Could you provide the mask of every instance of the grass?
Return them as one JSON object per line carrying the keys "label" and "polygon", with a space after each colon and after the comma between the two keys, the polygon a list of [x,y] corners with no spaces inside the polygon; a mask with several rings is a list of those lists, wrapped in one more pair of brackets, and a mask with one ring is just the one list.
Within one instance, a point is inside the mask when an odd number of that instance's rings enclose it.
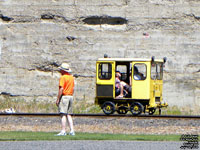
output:
{"label": "grass", "polygon": [[[58,111],[57,107],[54,102],[37,101],[36,98],[31,101],[25,101],[24,99],[16,98],[12,98],[8,96],[3,96],[3,99],[1,96],[0,101],[0,110],[2,110],[13,107],[16,111],[16,112],[35,113],[57,113]],[[73,113],[77,114],[84,113],[103,113],[103,112],[100,107],[90,102],[90,103],[86,100],[82,100],[76,101],[75,99],[73,106]],[[170,106],[166,108],[163,108],[162,111],[162,115],[196,115],[200,114],[198,112],[193,110],[190,108],[180,108],[176,106]],[[158,108],[154,114],[158,115]],[[130,111],[129,114],[131,114]]]}
{"label": "grass", "polygon": [[[162,111],[162,115],[199,115],[199,113],[198,112],[193,110],[190,108],[179,108],[176,106],[170,106],[166,108],[163,108]],[[157,116],[159,113],[158,108],[155,113]]]}
{"label": "grass", "polygon": [[[182,112],[177,106],[173,106],[171,107],[163,108],[162,111],[162,115],[185,115],[185,112]],[[155,113],[157,116],[159,113],[158,108]]]}
{"label": "grass", "polygon": [[180,139],[181,135],[143,135],[125,134],[106,134],[88,133],[76,133],[76,135],[74,136],[68,136],[70,135],[64,136],[56,136],[54,135],[58,133],[52,132],[20,132],[14,131],[10,132],[6,131],[2,131],[4,132],[0,132],[0,141],[25,141],[52,140],[118,140],[137,141],[180,141]]}

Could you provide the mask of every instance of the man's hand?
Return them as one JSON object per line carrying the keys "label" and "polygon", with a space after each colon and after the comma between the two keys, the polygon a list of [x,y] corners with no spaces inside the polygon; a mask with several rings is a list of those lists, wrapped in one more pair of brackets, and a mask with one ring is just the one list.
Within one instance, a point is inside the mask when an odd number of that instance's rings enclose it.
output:
{"label": "man's hand", "polygon": [[59,105],[60,101],[61,100],[57,99],[56,104],[57,108]]}
{"label": "man's hand", "polygon": [[63,88],[61,87],[59,87],[58,95],[56,103],[57,106],[59,106],[60,100],[62,96],[63,90]]}

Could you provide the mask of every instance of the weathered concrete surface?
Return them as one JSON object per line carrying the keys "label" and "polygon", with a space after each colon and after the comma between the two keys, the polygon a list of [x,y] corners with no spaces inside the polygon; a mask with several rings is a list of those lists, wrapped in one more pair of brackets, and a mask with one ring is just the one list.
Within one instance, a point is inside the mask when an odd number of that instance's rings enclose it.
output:
{"label": "weathered concrete surface", "polygon": [[27,1],[25,0],[0,0],[0,93],[20,97],[27,99],[37,98],[43,100],[54,100],[56,96],[59,74],[55,70],[57,65],[64,61],[70,63],[74,74],[79,74],[84,75],[76,80],[76,99],[86,99],[93,101],[95,93],[95,60],[100,57],[105,53],[112,57],[136,57],[149,58],[152,56],[159,58],[167,57],[168,61],[165,68],[164,98],[170,105],[174,104],[180,106],[194,107],[198,108],[200,105],[200,9],[200,0],[117,0],[113,1],[107,0],[42,0]]}

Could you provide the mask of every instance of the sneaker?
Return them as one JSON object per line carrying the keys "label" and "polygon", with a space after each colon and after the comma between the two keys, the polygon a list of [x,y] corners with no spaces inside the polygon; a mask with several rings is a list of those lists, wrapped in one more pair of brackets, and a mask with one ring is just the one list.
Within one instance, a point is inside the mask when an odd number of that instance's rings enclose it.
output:
{"label": "sneaker", "polygon": [[66,136],[66,132],[62,131],[61,132],[55,135],[56,136]]}
{"label": "sneaker", "polygon": [[75,136],[75,132],[70,132],[69,135],[74,136]]}
{"label": "sneaker", "polygon": [[123,95],[120,95],[116,97],[118,99],[123,98]]}

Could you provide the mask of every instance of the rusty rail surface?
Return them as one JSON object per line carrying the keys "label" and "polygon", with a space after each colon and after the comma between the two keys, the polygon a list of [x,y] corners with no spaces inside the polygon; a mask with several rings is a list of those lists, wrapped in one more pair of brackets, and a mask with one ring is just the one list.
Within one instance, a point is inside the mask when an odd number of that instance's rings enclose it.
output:
{"label": "rusty rail surface", "polygon": [[[192,115],[194,116],[178,115],[147,115],[143,114],[143,115],[134,116],[130,114],[126,115],[112,114],[114,115],[97,114],[72,114],[72,116],[79,117],[123,117],[136,118],[140,119],[145,118],[149,118],[154,119],[152,118],[159,119],[200,119],[200,116],[196,116]],[[60,115],[57,113],[0,113],[0,117],[5,116],[16,116],[33,117],[57,117]]]}

